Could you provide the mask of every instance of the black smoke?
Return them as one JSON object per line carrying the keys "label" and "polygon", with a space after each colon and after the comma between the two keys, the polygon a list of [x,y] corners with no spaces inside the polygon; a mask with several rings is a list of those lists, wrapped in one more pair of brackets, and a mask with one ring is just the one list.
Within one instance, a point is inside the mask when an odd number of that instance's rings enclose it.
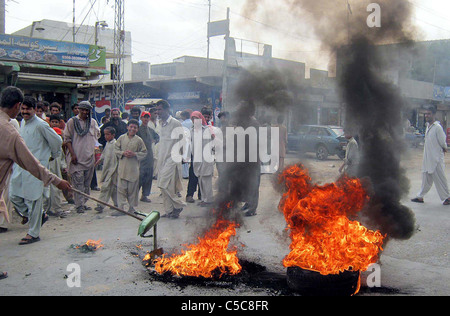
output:
{"label": "black smoke", "polygon": [[[365,182],[371,194],[370,202],[364,212],[364,219],[368,221],[367,225],[378,229],[390,238],[399,239],[409,239],[415,233],[415,217],[413,212],[401,203],[402,198],[409,192],[409,182],[401,165],[401,158],[404,153],[402,122],[402,113],[405,108],[405,103],[397,87],[385,79],[384,73],[392,66],[391,62],[388,67],[385,56],[380,55],[377,45],[407,42],[407,46],[412,47],[413,35],[416,31],[412,23],[412,5],[406,0],[380,0],[375,2],[380,5],[381,27],[369,27],[367,22],[370,12],[366,9],[370,2],[358,1],[341,2],[333,0],[283,0],[289,14],[297,17],[298,23],[311,25],[311,31],[321,40],[323,49],[329,50],[331,56],[337,56],[337,77],[342,100],[345,105],[346,121],[345,127],[351,128],[359,137],[362,158],[360,166],[359,175]],[[244,9],[247,14],[256,14],[271,4],[264,1],[248,0]],[[277,17],[280,24],[292,20],[282,16],[287,12],[280,12]],[[273,11],[270,15],[273,21],[277,12]],[[291,30],[302,29],[291,24]],[[298,47],[303,47],[301,43],[297,43]]]}
{"label": "black smoke", "polygon": [[371,187],[372,197],[364,213],[369,222],[390,238],[399,239],[410,239],[415,232],[415,217],[412,211],[401,204],[400,200],[409,193],[410,186],[405,171],[401,166],[401,158],[405,148],[403,137],[402,112],[406,105],[399,90],[392,84],[384,81],[378,72],[382,63],[373,45],[365,37],[355,38],[349,46],[344,49],[343,56],[346,56],[343,65],[339,83],[342,88],[343,99],[346,103],[346,111],[347,125],[357,131],[361,153],[361,159],[358,176],[363,179],[367,178]]}

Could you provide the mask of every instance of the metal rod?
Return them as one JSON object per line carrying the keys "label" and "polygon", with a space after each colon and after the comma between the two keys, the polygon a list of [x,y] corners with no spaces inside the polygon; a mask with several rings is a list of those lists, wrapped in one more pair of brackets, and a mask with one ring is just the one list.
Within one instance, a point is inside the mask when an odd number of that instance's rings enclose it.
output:
{"label": "metal rod", "polygon": [[140,221],[144,220],[143,219],[135,215],[125,211],[115,206],[109,204],[93,197],[85,193],[80,191],[73,188],[71,190],[76,193],[81,195],[89,199],[106,206],[110,207],[110,208],[118,211],[136,219]]}
{"label": "metal rod", "polygon": [[154,237],[153,235],[154,246],[153,248],[155,251],[158,247],[157,240],[157,224],[155,224],[154,227],[154,235],[153,233]]}

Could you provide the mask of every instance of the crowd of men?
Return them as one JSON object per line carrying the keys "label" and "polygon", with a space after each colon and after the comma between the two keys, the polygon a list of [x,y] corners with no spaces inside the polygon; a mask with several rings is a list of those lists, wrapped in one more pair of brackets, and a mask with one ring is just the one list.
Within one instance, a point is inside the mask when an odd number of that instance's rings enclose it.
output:
{"label": "crowd of men", "polygon": [[[20,241],[19,245],[28,245],[40,241],[40,229],[51,216],[65,218],[70,212],[83,213],[92,209],[86,203],[92,189],[100,185],[100,201],[94,209],[101,214],[107,204],[133,214],[139,202],[150,203],[153,181],[156,180],[163,202],[163,217],[174,219],[179,217],[187,203],[195,203],[194,195],[197,191],[200,207],[210,207],[217,199],[213,192],[213,174],[216,166],[219,176],[219,196],[226,196],[225,188],[231,190],[235,187],[223,174],[237,172],[243,174],[253,172],[245,178],[252,188],[246,191],[241,201],[247,202],[243,209],[246,216],[254,216],[258,205],[260,174],[260,163],[256,163],[256,168],[245,166],[239,170],[226,170],[226,163],[194,160],[192,139],[185,139],[187,145],[182,153],[182,162],[173,158],[173,148],[180,140],[173,137],[174,130],[181,128],[188,135],[193,135],[199,129],[213,140],[219,131],[212,121],[213,113],[211,108],[205,107],[200,111],[184,110],[174,114],[168,101],[162,100],[145,112],[135,106],[128,115],[115,108],[107,111],[100,125],[93,117],[93,106],[86,100],[72,106],[72,117],[66,121],[62,116],[61,104],[41,101],[29,96],[24,96],[22,91],[15,87],[7,87],[2,91],[0,105],[0,217],[0,233],[7,233],[12,211],[20,216],[23,225],[28,225],[27,235]],[[221,112],[218,122],[222,129],[228,126],[230,119],[229,112]],[[187,193],[183,196],[182,178],[188,180]],[[63,210],[63,199],[74,206],[69,210]],[[116,211],[112,216],[121,216],[125,213]],[[254,113],[250,113],[247,120],[252,121]],[[0,273],[0,279],[7,277],[7,273]],[[97,170],[102,170],[97,179]],[[194,124],[196,119],[202,124]]]}
{"label": "crowd of men", "polygon": [[[19,88],[9,87],[3,91],[2,96],[5,100],[15,95],[14,104],[3,104],[4,108],[20,103],[19,120],[14,115],[10,116],[8,126],[14,128],[24,141],[27,148],[50,173],[71,186],[59,190],[55,182],[50,185],[25,168],[16,161],[10,177],[7,171],[3,178],[0,220],[0,232],[5,233],[13,210],[22,218],[22,224],[29,224],[28,235],[20,241],[21,245],[29,244],[40,241],[40,227],[52,216],[63,218],[71,212],[83,213],[92,209],[86,204],[90,190],[101,184],[99,199],[105,203],[98,203],[95,210],[101,213],[110,202],[116,207],[134,213],[139,202],[151,203],[150,196],[155,178],[163,201],[163,217],[177,219],[187,203],[195,203],[194,194],[198,194],[200,207],[210,207],[215,200],[213,189],[214,162],[193,162],[193,151],[184,152],[182,163],[175,161],[172,156],[172,149],[179,140],[172,138],[173,131],[178,128],[194,133],[194,120],[200,120],[202,129],[208,131],[213,138],[216,133],[212,121],[214,112],[206,106],[200,111],[185,110],[174,114],[169,103],[163,99],[147,111],[142,111],[138,106],[131,109],[129,116],[115,108],[107,111],[100,125],[93,117],[93,106],[86,100],[72,106],[73,116],[66,121],[62,118],[62,106],[56,102],[51,104],[23,95]],[[221,128],[228,126],[230,116],[229,112],[222,112],[219,116]],[[183,197],[182,178],[188,179],[187,196]],[[75,206],[70,210],[63,210],[64,199]],[[219,175],[224,173],[223,164],[216,163]],[[256,215],[256,202],[255,207],[246,212],[248,216]],[[114,212],[114,216],[124,215],[124,212]],[[99,147],[102,155],[95,155]],[[97,169],[101,169],[100,175],[97,179]]]}

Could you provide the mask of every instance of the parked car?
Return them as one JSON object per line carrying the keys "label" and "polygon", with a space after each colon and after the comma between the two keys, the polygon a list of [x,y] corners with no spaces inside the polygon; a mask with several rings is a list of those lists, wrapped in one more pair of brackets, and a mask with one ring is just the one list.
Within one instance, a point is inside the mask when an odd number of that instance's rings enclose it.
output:
{"label": "parked car", "polygon": [[335,126],[311,125],[302,125],[296,133],[290,133],[288,136],[288,151],[311,152],[315,152],[318,160],[325,160],[328,156],[337,155],[340,159],[345,159],[345,149],[348,142],[344,135],[343,127]]}
{"label": "parked car", "polygon": [[407,131],[405,134],[405,139],[407,143],[408,144],[412,147],[418,148],[422,143],[423,146],[425,135],[421,133],[417,130],[413,130],[415,131]]}

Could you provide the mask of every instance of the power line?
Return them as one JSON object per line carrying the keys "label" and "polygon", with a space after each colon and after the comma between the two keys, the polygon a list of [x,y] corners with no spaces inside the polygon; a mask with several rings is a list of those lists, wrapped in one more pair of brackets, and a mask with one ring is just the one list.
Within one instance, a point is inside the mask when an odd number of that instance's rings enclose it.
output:
{"label": "power line", "polygon": [[445,17],[441,15],[437,12],[430,8],[422,5],[423,4],[418,4],[410,0],[411,1],[407,1],[412,5],[437,17],[443,19],[447,21],[450,19],[450,17]]}

